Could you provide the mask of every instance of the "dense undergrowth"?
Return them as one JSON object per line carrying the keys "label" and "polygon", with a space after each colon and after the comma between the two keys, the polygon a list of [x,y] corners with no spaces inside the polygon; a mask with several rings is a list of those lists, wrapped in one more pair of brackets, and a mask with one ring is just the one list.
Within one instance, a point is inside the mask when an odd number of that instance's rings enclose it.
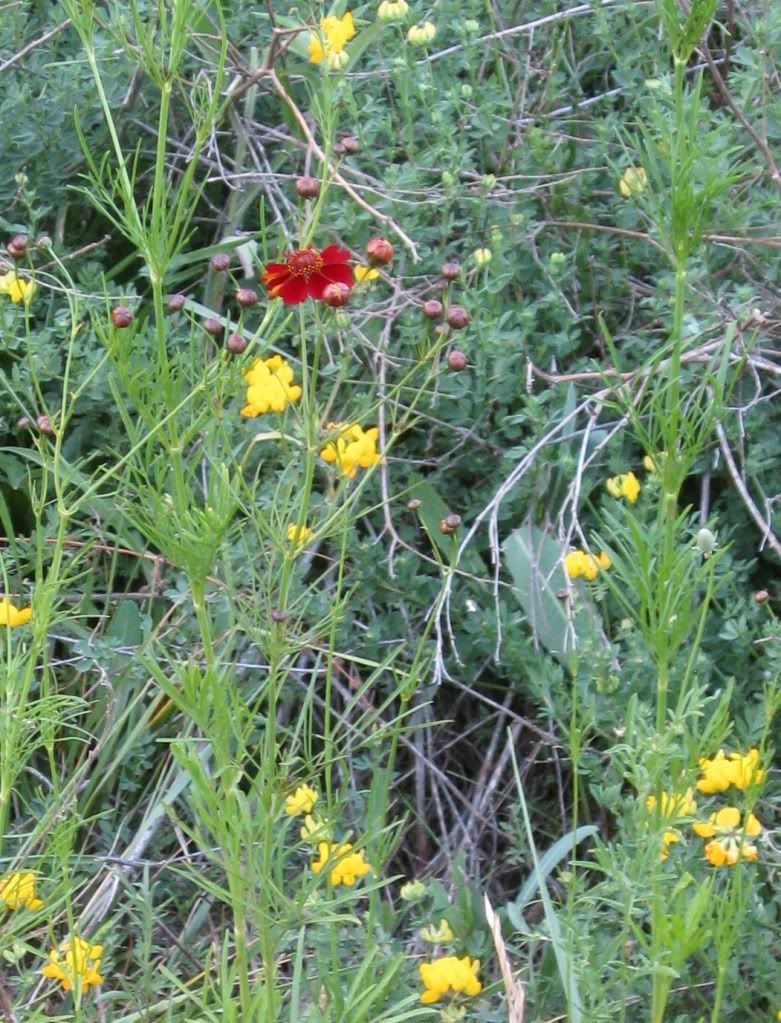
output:
{"label": "dense undergrowth", "polygon": [[772,3],[450,0],[319,5],[206,0],[13,2],[0,3],[0,465],[3,658],[0,681],[0,1013],[5,1020],[400,1022],[407,1019],[744,1023],[781,1014],[778,769],[779,627],[779,172],[781,12]]}

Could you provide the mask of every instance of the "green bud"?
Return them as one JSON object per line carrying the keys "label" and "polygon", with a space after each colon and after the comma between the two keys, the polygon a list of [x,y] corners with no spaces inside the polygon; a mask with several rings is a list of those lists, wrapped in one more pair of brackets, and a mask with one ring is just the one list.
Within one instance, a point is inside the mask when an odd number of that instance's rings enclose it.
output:
{"label": "green bud", "polygon": [[695,539],[696,546],[706,560],[713,552],[717,546],[716,536],[712,532],[706,528],[702,528],[697,533]]}
{"label": "green bud", "polygon": [[419,880],[415,880],[404,883],[400,890],[400,896],[403,901],[410,903],[416,903],[421,901],[425,896],[427,891],[425,883]]}
{"label": "green bud", "polygon": [[473,19],[466,19],[463,23],[463,29],[465,33],[472,35],[476,35],[480,30],[479,22]]}
{"label": "green bud", "polygon": [[454,175],[450,172],[446,170],[442,172],[441,179],[442,185],[446,188],[452,188],[455,184],[455,179]]}
{"label": "green bud", "polygon": [[463,99],[467,100],[471,99],[473,93],[473,89],[471,85],[465,82],[461,87],[461,95]]}
{"label": "green bud", "polygon": [[492,191],[495,187],[497,183],[496,175],[491,174],[487,174],[482,177],[481,184],[484,190],[488,192]]}

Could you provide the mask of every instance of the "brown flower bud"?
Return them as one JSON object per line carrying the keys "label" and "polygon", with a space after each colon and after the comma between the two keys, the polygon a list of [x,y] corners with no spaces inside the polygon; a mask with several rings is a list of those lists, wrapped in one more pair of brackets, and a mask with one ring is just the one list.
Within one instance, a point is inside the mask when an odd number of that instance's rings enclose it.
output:
{"label": "brown flower bud", "polygon": [[258,300],[258,295],[252,288],[242,288],[236,291],[235,299],[238,305],[243,308],[250,308],[257,304]]}
{"label": "brown flower bud", "polygon": [[226,347],[229,352],[234,355],[241,355],[246,349],[249,343],[241,334],[233,333],[228,336],[226,343]]}
{"label": "brown flower bud", "polygon": [[345,145],[340,141],[336,141],[332,147],[332,151],[334,155],[340,156],[344,155],[347,151]]}
{"label": "brown flower bud", "polygon": [[50,435],[54,432],[51,420],[49,416],[42,414],[37,416],[36,422],[40,432],[44,434]]}
{"label": "brown flower bud", "polygon": [[440,273],[445,280],[450,281],[457,279],[460,273],[460,267],[458,263],[454,262],[447,262],[442,267]]}
{"label": "brown flower bud", "polygon": [[372,237],[366,245],[366,255],[368,263],[373,266],[384,265],[390,264],[393,258],[394,252],[392,244],[386,239],[381,237]]}
{"label": "brown flower bud", "polygon": [[447,364],[449,369],[455,372],[460,372],[464,370],[468,367],[468,359],[465,353],[460,350],[454,349],[447,354]]}
{"label": "brown flower bud", "polygon": [[27,430],[30,426],[30,420],[25,416],[20,416],[17,421],[17,429],[21,431]]}
{"label": "brown flower bud", "polygon": [[769,592],[765,589],[757,591],[753,594],[753,599],[757,604],[761,604],[766,603],[769,599]]}
{"label": "brown flower bud", "polygon": [[348,285],[340,282],[328,283],[323,291],[322,300],[325,304],[331,307],[336,308],[342,307],[349,301],[351,290]]}
{"label": "brown flower bud", "polygon": [[223,333],[223,325],[216,319],[212,318],[208,318],[204,320],[202,325],[204,330],[213,337],[220,337]]}
{"label": "brown flower bud", "polygon": [[458,330],[463,329],[469,324],[471,318],[469,313],[461,306],[455,305],[449,308],[447,314],[447,322],[451,328]]}
{"label": "brown flower bud", "polygon": [[15,260],[20,260],[25,256],[29,241],[28,236],[20,234],[13,237],[7,244],[6,249],[9,256]]}
{"label": "brown flower bud", "polygon": [[118,329],[123,329],[129,327],[135,318],[132,311],[129,307],[119,306],[111,309],[111,318],[113,326]]}
{"label": "brown flower bud", "polygon": [[287,614],[283,610],[277,609],[273,609],[270,616],[273,622],[277,624],[281,624],[286,622],[288,618]]}
{"label": "brown flower bud", "polygon": [[352,135],[346,133],[340,140],[342,146],[345,152],[352,155],[360,152],[360,144],[356,138]]}
{"label": "brown flower bud", "polygon": [[184,306],[186,300],[184,295],[180,293],[176,293],[169,296],[167,302],[167,307],[169,312],[174,313],[180,311]]}
{"label": "brown flower bud", "polygon": [[413,498],[408,501],[406,506],[409,511],[415,511],[420,508],[422,503],[420,499]]}
{"label": "brown flower bud", "polygon": [[431,299],[424,302],[422,309],[424,316],[430,319],[437,319],[443,314],[443,305],[438,299]]}
{"label": "brown flower bud", "polygon": [[440,521],[439,528],[441,533],[445,535],[452,535],[461,524],[461,516],[455,513],[451,513]]}
{"label": "brown flower bud", "polygon": [[301,198],[308,199],[314,199],[319,196],[321,189],[320,181],[317,178],[307,175],[298,178],[295,185],[296,191]]}
{"label": "brown flower bud", "polygon": [[229,254],[222,252],[218,252],[211,257],[210,264],[212,269],[216,272],[224,272],[228,270],[230,266],[230,258]]}

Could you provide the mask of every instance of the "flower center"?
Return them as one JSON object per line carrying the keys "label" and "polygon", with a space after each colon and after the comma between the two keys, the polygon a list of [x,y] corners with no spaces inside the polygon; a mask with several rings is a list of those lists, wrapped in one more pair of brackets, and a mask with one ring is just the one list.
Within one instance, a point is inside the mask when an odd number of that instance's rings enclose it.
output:
{"label": "flower center", "polygon": [[290,254],[287,259],[287,264],[290,271],[294,276],[303,276],[307,278],[321,270],[324,264],[320,252],[309,247],[308,249],[298,250]]}

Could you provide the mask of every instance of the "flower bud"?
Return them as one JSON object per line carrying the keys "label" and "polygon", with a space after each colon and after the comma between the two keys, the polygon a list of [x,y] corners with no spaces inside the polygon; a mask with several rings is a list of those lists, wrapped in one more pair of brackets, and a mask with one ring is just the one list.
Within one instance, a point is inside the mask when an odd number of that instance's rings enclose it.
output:
{"label": "flower bud", "polygon": [[451,328],[458,330],[463,329],[469,324],[471,318],[469,313],[461,306],[455,305],[449,308],[447,314],[447,322]]}
{"label": "flower bud", "polygon": [[39,235],[35,243],[37,249],[44,251],[48,251],[52,246],[52,242],[51,238],[48,234],[44,233]]}
{"label": "flower bud", "polygon": [[475,264],[478,268],[482,268],[490,263],[492,259],[492,252],[490,248],[484,248],[477,248],[473,253],[473,259]]}
{"label": "flower bud", "polygon": [[445,535],[451,535],[457,530],[461,523],[461,516],[455,513],[451,513],[441,520],[439,526],[440,532]]}
{"label": "flower bud", "polygon": [[168,297],[167,304],[168,312],[173,313],[180,311],[184,306],[186,300],[184,294],[178,293],[174,293]]}
{"label": "flower bud", "polygon": [[286,622],[288,618],[287,614],[285,611],[278,609],[272,609],[270,616],[273,622],[277,624],[282,624]]}
{"label": "flower bud", "polygon": [[368,263],[373,266],[390,264],[393,258],[394,252],[392,244],[386,239],[381,237],[372,237],[366,245],[366,254]]}
{"label": "flower bud", "polygon": [[216,272],[224,272],[228,270],[230,266],[230,258],[229,254],[222,252],[218,252],[213,255],[210,260],[211,268]]}
{"label": "flower bud", "polygon": [[25,256],[29,241],[28,235],[20,234],[15,236],[7,243],[6,250],[10,258],[16,260],[20,260]]}
{"label": "flower bud", "polygon": [[399,893],[402,900],[413,904],[418,902],[425,897],[427,889],[425,883],[419,880],[409,881],[402,885]]}
{"label": "flower bud", "polygon": [[235,299],[238,305],[243,308],[250,308],[257,304],[258,300],[258,295],[252,288],[242,288],[236,291]]}
{"label": "flower bud", "polygon": [[342,146],[345,152],[352,155],[359,153],[361,148],[358,140],[352,134],[343,135],[340,140]]}
{"label": "flower bud", "polygon": [[321,189],[321,185],[318,179],[308,175],[297,178],[295,186],[298,196],[305,199],[314,199],[318,197]]}
{"label": "flower bud", "polygon": [[377,11],[377,15],[380,20],[385,21],[401,20],[407,15],[409,8],[408,0],[382,0]]}
{"label": "flower bud", "polygon": [[464,83],[461,87],[460,91],[461,97],[465,100],[471,100],[473,93],[473,87],[468,83]]}
{"label": "flower bud", "polygon": [[328,283],[323,291],[322,301],[327,305],[333,308],[338,308],[344,306],[349,300],[351,292],[350,287],[343,283],[339,282]]}
{"label": "flower bud", "polygon": [[753,595],[754,603],[761,604],[766,603],[769,599],[769,592],[765,589],[756,591]]}
{"label": "flower bud", "polygon": [[410,28],[407,34],[407,41],[413,45],[423,46],[431,42],[434,38],[436,34],[436,26],[430,21],[425,21]]}
{"label": "flower bud", "polygon": [[406,507],[410,511],[415,511],[420,508],[422,503],[420,499],[415,498],[411,498],[407,503]]}
{"label": "flower bud", "polygon": [[708,558],[713,552],[717,545],[716,537],[711,531],[706,528],[702,528],[697,533],[695,539],[695,544],[700,551],[704,558]]}
{"label": "flower bud", "polygon": [[54,432],[52,423],[50,417],[47,415],[42,414],[37,416],[36,422],[40,432],[44,434],[50,435]]}
{"label": "flower bud", "polygon": [[458,263],[454,262],[446,262],[441,269],[441,275],[445,280],[450,281],[457,279],[460,273],[460,267]]}
{"label": "flower bud", "polygon": [[474,19],[468,19],[464,21],[462,26],[465,33],[475,35],[480,31],[480,26],[478,21]]}
{"label": "flower bud", "polygon": [[208,318],[204,320],[202,325],[204,330],[213,337],[220,337],[223,333],[223,325],[216,318]]}
{"label": "flower bud", "polygon": [[241,334],[233,333],[228,336],[226,343],[226,347],[229,352],[234,355],[241,355],[246,349],[249,343]]}
{"label": "flower bud", "polygon": [[441,175],[441,181],[444,188],[449,189],[453,187],[456,180],[454,175],[450,171],[444,170]]}
{"label": "flower bud", "polygon": [[119,306],[111,309],[111,318],[113,326],[118,329],[128,328],[132,323],[134,318],[131,308],[123,306]]}
{"label": "flower bud", "polygon": [[443,305],[438,299],[431,299],[424,302],[422,309],[424,316],[429,319],[437,319],[443,314]]}
{"label": "flower bud", "polygon": [[25,416],[20,416],[17,421],[17,430],[23,431],[29,429],[30,425],[30,420]]}
{"label": "flower bud", "polygon": [[490,192],[496,187],[497,179],[494,174],[489,173],[483,176],[481,180],[481,186],[486,192]]}
{"label": "flower bud", "polygon": [[333,154],[339,156],[345,155],[347,151],[345,147],[341,141],[336,141],[333,145],[332,150]]}
{"label": "flower bud", "polygon": [[466,355],[462,350],[454,349],[447,354],[447,363],[448,367],[451,371],[458,372],[465,370],[468,366],[468,359]]}

